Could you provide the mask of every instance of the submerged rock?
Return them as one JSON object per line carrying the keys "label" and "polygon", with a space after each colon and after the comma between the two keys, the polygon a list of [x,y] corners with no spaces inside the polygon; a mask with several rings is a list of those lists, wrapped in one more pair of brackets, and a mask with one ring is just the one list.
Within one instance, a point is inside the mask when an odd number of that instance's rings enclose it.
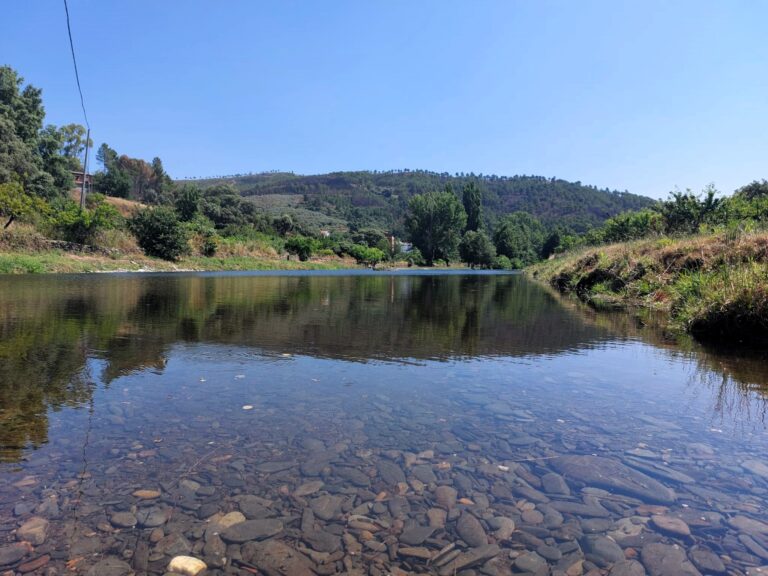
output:
{"label": "submerged rock", "polygon": [[268,538],[277,534],[283,530],[283,524],[279,520],[271,519],[258,519],[237,523],[224,530],[220,535],[223,540],[233,543],[242,543],[250,541],[262,540]]}
{"label": "submerged rock", "polygon": [[669,504],[677,500],[674,491],[644,473],[629,467],[613,459],[596,456],[573,455],[559,457],[551,460],[551,465],[562,475],[590,486],[594,486],[640,498],[645,501],[665,504]]}
{"label": "submerged rock", "polygon": [[642,561],[650,576],[701,576],[701,574],[688,559],[683,549],[676,545],[669,545],[661,543],[652,543],[643,547],[641,556]]}

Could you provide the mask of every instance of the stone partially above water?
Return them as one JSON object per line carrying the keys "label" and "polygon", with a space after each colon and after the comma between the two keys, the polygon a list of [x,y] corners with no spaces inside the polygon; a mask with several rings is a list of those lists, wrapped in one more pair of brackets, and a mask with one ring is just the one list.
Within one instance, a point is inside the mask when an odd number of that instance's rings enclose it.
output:
{"label": "stone partially above water", "polygon": [[637,497],[645,501],[665,504],[669,504],[677,500],[674,491],[647,475],[612,459],[598,456],[574,455],[559,457],[551,460],[551,464],[560,474],[569,479],[583,483],[587,485]]}

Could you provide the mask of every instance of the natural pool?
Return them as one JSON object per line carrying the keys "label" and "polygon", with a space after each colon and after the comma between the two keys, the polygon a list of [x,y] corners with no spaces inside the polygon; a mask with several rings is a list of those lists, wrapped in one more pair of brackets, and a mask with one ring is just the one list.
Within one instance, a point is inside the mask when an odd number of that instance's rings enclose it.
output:
{"label": "natural pool", "polygon": [[768,439],[764,419],[768,364],[763,357],[741,358],[695,346],[675,346],[627,314],[597,315],[515,274],[465,273],[292,273],[0,277],[0,574],[165,574],[172,558],[183,554],[204,560],[210,574],[556,574],[579,575],[768,574],[768,499]]}

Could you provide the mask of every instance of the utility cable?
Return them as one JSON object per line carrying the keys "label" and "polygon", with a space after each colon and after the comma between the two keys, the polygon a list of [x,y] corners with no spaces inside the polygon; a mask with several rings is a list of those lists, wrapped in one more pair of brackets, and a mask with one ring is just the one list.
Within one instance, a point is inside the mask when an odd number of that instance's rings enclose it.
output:
{"label": "utility cable", "polygon": [[67,0],[64,0],[67,28],[69,39],[76,80],[82,108],[84,116],[86,127],[90,130],[84,99],[81,87],[76,59],[70,23],[70,18]]}

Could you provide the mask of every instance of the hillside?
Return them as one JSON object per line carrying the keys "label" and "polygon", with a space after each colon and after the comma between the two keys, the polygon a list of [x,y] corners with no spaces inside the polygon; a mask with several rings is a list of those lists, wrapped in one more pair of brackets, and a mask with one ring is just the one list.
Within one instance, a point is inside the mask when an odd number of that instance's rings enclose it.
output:
{"label": "hillside", "polygon": [[654,202],[649,198],[624,192],[601,189],[575,182],[537,176],[521,176],[451,175],[444,173],[404,170],[383,172],[356,171],[303,176],[291,173],[275,172],[196,180],[192,181],[205,188],[227,183],[235,186],[243,196],[271,214],[287,213],[296,219],[311,225],[340,230],[348,225],[360,227],[373,226],[403,234],[404,217],[409,199],[416,194],[443,189],[449,184],[459,194],[464,185],[472,181],[478,182],[482,190],[485,218],[491,224],[501,216],[514,211],[528,211],[548,226],[565,225],[580,233],[616,214],[645,207]]}

